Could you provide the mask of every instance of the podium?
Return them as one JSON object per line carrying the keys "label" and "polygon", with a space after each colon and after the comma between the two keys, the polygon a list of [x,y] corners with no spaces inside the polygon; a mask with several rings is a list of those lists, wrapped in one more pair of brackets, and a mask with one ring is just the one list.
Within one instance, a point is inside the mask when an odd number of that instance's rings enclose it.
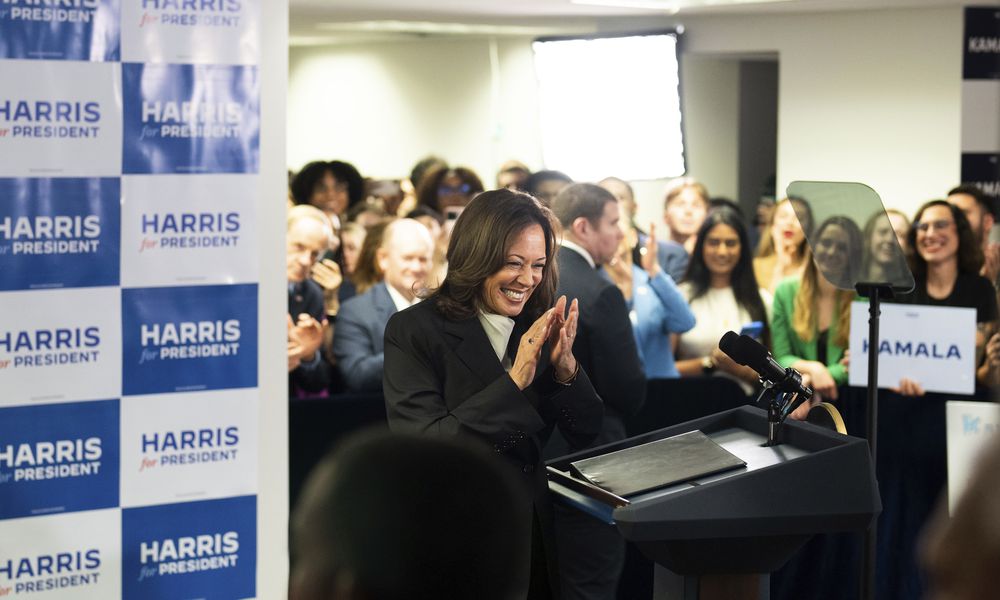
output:
{"label": "podium", "polygon": [[[767,599],[768,574],[782,566],[812,535],[819,533],[865,531],[882,510],[867,442],[805,423],[787,421],[782,427],[780,445],[766,446],[768,427],[766,412],[749,405],[548,461],[549,486],[555,500],[612,524],[656,564],[655,598],[714,600],[718,598]],[[745,467],[622,498],[568,474],[569,463],[683,433],[697,429],[747,463]]]}

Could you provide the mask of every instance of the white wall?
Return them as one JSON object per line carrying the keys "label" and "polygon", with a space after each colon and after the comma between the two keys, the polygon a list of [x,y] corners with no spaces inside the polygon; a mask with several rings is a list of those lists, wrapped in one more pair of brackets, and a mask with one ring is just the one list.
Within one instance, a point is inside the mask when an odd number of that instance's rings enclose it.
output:
{"label": "white wall", "polygon": [[[733,56],[764,52],[779,55],[778,170],[779,190],[795,179],[852,180],[867,182],[881,194],[886,205],[912,212],[924,200],[941,195],[959,179],[962,11],[961,7],[793,15],[710,17],[601,23],[602,30],[649,28],[683,23],[686,29],[683,81],[690,173],[705,180],[713,194],[737,195],[737,143],[738,75]],[[499,42],[500,86],[491,86],[489,40],[435,40],[323,48],[292,48],[290,55],[288,165],[294,169],[314,158],[346,158],[370,176],[403,176],[417,159],[431,151],[476,169],[488,184],[499,162],[514,157],[541,168],[537,129],[536,94],[529,39],[519,38]],[[637,184],[643,218],[659,218],[663,181]]]}
{"label": "white wall", "polygon": [[287,594],[288,568],[288,423],[287,378],[285,349],[287,336],[284,324],[287,311],[287,282],[284,263],[286,177],[281,160],[286,155],[285,102],[287,85],[288,11],[287,0],[262,2],[261,89],[261,152],[260,191],[255,199],[258,222],[267,225],[258,231],[258,260],[260,265],[258,330],[259,338],[258,366],[259,380],[259,487],[257,513],[258,525],[257,598],[285,598]]}

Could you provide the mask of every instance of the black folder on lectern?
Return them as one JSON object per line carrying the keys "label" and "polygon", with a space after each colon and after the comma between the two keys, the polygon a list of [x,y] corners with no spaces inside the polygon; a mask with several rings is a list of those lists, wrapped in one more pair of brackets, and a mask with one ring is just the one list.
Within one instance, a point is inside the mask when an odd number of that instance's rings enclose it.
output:
{"label": "black folder on lectern", "polygon": [[696,430],[678,435],[570,463],[570,472],[575,476],[623,497],[695,479],[701,477],[745,466],[746,462],[734,455],[700,431]]}

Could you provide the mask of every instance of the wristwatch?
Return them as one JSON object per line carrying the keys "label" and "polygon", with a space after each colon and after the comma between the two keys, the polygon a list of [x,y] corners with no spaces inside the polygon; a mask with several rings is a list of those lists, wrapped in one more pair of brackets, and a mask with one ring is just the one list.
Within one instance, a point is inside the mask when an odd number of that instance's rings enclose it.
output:
{"label": "wristwatch", "polygon": [[704,356],[701,362],[702,372],[705,375],[710,375],[716,370],[716,365],[714,359],[710,356]]}

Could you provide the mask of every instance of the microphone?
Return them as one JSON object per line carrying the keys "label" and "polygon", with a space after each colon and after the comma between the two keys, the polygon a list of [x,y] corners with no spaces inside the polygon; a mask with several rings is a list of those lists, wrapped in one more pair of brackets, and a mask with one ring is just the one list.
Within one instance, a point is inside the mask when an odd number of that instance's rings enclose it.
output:
{"label": "microphone", "polygon": [[762,379],[770,382],[782,391],[797,394],[798,398],[795,405],[810,399],[813,394],[812,389],[802,384],[800,373],[790,368],[786,369],[781,367],[770,354],[765,346],[746,335],[739,335],[732,331],[728,331],[721,339],[719,343],[719,348],[737,363],[743,366],[747,366],[757,372]]}

